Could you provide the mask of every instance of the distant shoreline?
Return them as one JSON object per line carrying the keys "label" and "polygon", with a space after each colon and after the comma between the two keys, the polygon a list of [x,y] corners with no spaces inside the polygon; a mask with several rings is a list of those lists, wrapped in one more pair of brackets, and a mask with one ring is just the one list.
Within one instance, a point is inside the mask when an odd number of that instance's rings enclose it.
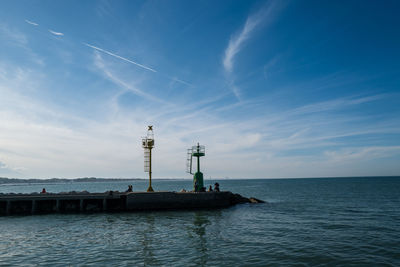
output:
{"label": "distant shoreline", "polygon": [[39,184],[48,183],[65,183],[86,182],[108,182],[123,181],[144,180],[143,178],[100,178],[90,177],[69,179],[65,178],[60,178],[40,179],[34,178],[26,179],[12,178],[8,178],[0,177],[0,184],[9,184],[30,183],[35,183]]}
{"label": "distant shoreline", "polygon": [[[52,178],[48,179],[28,178],[12,178],[0,177],[0,185],[5,184],[21,184],[26,183],[38,184],[51,183],[69,183],[92,182],[104,182],[127,181],[136,181],[149,180],[146,178],[98,178],[94,177],[74,178],[71,179],[67,178]],[[231,178],[227,177],[221,178],[214,177],[206,180],[240,180],[244,179],[249,180],[261,180],[265,179],[272,180],[287,180],[310,179],[335,179],[358,178],[400,178],[400,176],[350,176],[346,177],[316,177],[282,178]],[[153,178],[153,180],[191,180],[191,178]]]}

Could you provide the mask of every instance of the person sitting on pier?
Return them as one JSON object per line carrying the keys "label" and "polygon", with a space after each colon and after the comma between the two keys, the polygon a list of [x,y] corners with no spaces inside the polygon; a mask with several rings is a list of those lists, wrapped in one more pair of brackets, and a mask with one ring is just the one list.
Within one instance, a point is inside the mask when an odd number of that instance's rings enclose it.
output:
{"label": "person sitting on pier", "polygon": [[43,194],[47,193],[45,188],[43,188],[41,192],[41,194]]}
{"label": "person sitting on pier", "polygon": [[212,192],[213,190],[211,184],[208,189],[208,192]]}
{"label": "person sitting on pier", "polygon": [[219,192],[220,192],[219,185],[219,183],[215,183],[214,186],[214,191]]}
{"label": "person sitting on pier", "polygon": [[128,185],[128,190],[125,192],[133,192],[133,186],[132,185]]}

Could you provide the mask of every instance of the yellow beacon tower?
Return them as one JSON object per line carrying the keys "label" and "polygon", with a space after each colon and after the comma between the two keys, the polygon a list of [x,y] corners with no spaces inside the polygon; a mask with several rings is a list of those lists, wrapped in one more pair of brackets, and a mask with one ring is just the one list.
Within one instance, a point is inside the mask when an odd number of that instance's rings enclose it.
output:
{"label": "yellow beacon tower", "polygon": [[147,190],[147,192],[154,192],[153,188],[152,187],[152,164],[151,166],[152,160],[151,155],[151,151],[154,146],[154,139],[153,126],[148,126],[147,136],[142,138],[142,146],[144,149],[144,171],[149,173],[149,186]]}

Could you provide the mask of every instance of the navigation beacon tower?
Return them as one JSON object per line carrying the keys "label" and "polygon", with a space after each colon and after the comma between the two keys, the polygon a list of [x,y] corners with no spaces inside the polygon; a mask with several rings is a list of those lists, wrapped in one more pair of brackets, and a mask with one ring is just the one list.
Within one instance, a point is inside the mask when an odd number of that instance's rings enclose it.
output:
{"label": "navigation beacon tower", "polygon": [[194,191],[197,192],[201,191],[203,189],[204,185],[203,173],[201,172],[200,171],[200,157],[205,156],[205,146],[200,146],[198,142],[197,146],[192,146],[192,148],[187,150],[187,172],[193,175],[192,170],[192,159],[193,157],[197,157],[197,171],[194,175],[193,180]]}
{"label": "navigation beacon tower", "polygon": [[151,151],[154,146],[154,139],[153,126],[148,126],[147,136],[142,138],[142,146],[144,149],[144,171],[149,173],[149,186],[147,190],[147,192],[154,192],[153,188],[152,187],[152,167],[151,162],[152,164],[151,157]]}

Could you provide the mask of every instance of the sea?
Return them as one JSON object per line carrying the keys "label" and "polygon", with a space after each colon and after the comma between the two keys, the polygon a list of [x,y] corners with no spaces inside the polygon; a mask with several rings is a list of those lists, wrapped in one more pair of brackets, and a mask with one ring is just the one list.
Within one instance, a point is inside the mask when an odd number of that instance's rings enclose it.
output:
{"label": "sea", "polygon": [[[19,216],[0,216],[0,266],[400,266],[400,177],[358,177],[354,178],[265,179],[205,179],[206,186],[219,182],[222,191],[231,191],[247,197],[255,197],[267,202],[260,204],[241,204],[225,209],[182,211],[160,211],[128,213],[63,214]],[[49,192],[87,191],[91,192],[124,191],[132,183],[134,191],[145,191],[148,185],[146,180],[108,182],[40,184],[16,184],[0,185],[0,193],[23,193],[40,192],[44,187]],[[170,191],[191,190],[192,180],[169,179],[165,180],[153,180],[153,188],[157,191]]]}

